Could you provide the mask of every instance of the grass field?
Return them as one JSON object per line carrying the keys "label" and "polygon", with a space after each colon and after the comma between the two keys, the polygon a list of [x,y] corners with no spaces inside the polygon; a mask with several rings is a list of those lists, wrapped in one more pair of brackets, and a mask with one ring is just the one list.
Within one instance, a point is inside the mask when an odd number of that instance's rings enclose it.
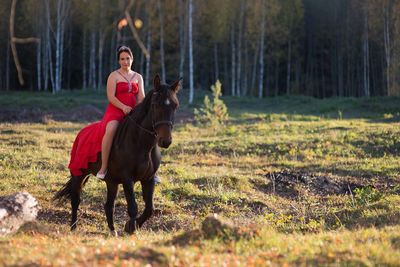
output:
{"label": "grass field", "polygon": [[[77,132],[89,122],[100,118],[106,103],[104,95],[91,92],[67,92],[54,96],[43,93],[0,93],[0,194],[5,195],[20,191],[28,191],[38,199],[41,209],[36,223],[28,224],[15,235],[0,238],[0,265],[29,265],[142,266],[148,263],[154,266],[283,266],[313,265],[400,266],[400,98],[338,99],[321,100],[305,97],[279,97],[260,100],[251,98],[224,98],[231,117],[225,126],[211,128],[195,124],[191,118],[193,107],[186,104],[183,96],[171,147],[163,152],[163,159],[159,174],[162,178],[162,184],[157,186],[155,194],[156,213],[133,237],[124,235],[122,229],[128,218],[122,189],[117,199],[115,216],[116,226],[122,237],[109,237],[103,209],[106,191],[105,184],[92,178],[85,187],[80,208],[77,232],[69,232],[69,204],[58,206],[51,202],[53,195],[68,179],[68,163],[71,146]],[[229,228],[217,234],[209,234],[202,223],[208,215],[216,213],[228,222]],[[140,186],[136,185],[135,189],[140,211],[143,207]],[[200,94],[194,107],[202,104]]]}

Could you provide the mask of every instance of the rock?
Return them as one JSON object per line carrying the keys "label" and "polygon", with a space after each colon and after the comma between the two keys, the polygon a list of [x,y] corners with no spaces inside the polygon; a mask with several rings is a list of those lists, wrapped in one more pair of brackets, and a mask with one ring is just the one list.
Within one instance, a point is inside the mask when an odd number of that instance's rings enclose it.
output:
{"label": "rock", "polygon": [[212,214],[212,215],[207,216],[203,222],[201,227],[203,233],[206,238],[222,237],[226,237],[230,232],[234,231],[235,228],[229,223],[224,221],[221,217],[216,214]]}
{"label": "rock", "polygon": [[0,197],[0,236],[2,236],[16,232],[22,225],[26,222],[34,221],[37,216],[39,207],[37,201],[33,196],[26,192],[20,192],[13,195]]}
{"label": "rock", "polygon": [[220,238],[223,240],[228,241],[230,240],[249,239],[259,234],[259,229],[254,226],[249,225],[245,226],[246,225],[240,226],[236,225],[228,220],[216,214],[213,214],[206,217],[202,224],[201,229],[203,236],[207,239]]}

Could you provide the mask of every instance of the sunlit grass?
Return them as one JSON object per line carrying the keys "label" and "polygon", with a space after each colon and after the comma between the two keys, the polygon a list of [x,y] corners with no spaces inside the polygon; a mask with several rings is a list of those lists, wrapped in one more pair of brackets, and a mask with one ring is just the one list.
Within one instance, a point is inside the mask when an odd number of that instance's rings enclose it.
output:
{"label": "sunlit grass", "polygon": [[[397,185],[400,179],[400,140],[399,107],[393,99],[342,99],[322,100],[300,97],[284,97],[266,100],[226,98],[231,118],[225,126],[213,128],[192,124],[179,124],[174,128],[173,143],[169,149],[163,151],[163,161],[159,173],[163,181],[155,191],[155,214],[136,235],[117,238],[109,238],[103,207],[106,191],[104,184],[91,178],[83,191],[77,233],[69,233],[69,205],[56,206],[51,200],[52,196],[68,179],[67,164],[72,143],[77,133],[86,123],[47,119],[37,123],[22,122],[0,123],[0,193],[4,195],[26,190],[37,198],[41,207],[37,225],[21,231],[15,236],[0,238],[0,248],[4,252],[0,264],[17,265],[142,265],[149,262],[155,265],[221,265],[225,263],[242,266],[271,264],[314,265],[396,265],[399,261],[400,235],[400,189]],[[250,225],[258,229],[258,234],[251,239],[240,239],[235,241],[195,239],[181,246],[170,242],[180,235],[199,228],[203,219],[210,213],[220,213],[241,227]],[[294,181],[290,184],[273,184],[271,173],[279,173],[283,171],[325,177],[339,185],[352,187],[352,194],[341,192],[325,194],[322,187]],[[128,218],[122,189],[116,203],[115,225],[120,232]],[[55,102],[42,107],[52,97],[39,95],[33,102],[27,93],[20,102],[22,106],[28,107],[35,102],[44,109],[57,110]],[[65,98],[75,99],[67,107],[83,104],[91,93],[68,93]],[[139,210],[144,209],[139,186],[135,187]],[[364,188],[368,185],[380,191],[382,196]],[[190,111],[191,107],[183,102],[182,111]],[[102,108],[105,103],[100,97],[96,98]],[[365,191],[355,191],[356,186]]]}

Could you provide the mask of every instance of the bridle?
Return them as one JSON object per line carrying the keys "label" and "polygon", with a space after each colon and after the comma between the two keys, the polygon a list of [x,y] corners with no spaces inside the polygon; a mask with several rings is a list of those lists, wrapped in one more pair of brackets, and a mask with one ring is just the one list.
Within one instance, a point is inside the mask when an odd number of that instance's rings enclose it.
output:
{"label": "bridle", "polygon": [[[155,130],[158,126],[165,124],[166,124],[170,127],[172,131],[174,123],[172,120],[163,120],[157,121],[155,122],[153,118],[153,108],[151,108],[151,113],[152,129],[153,129],[152,131],[147,129],[143,127],[131,118],[132,117],[128,115],[128,117],[138,128],[151,135],[155,138],[157,137],[157,134]],[[151,104],[151,106],[153,105],[155,104]]]}

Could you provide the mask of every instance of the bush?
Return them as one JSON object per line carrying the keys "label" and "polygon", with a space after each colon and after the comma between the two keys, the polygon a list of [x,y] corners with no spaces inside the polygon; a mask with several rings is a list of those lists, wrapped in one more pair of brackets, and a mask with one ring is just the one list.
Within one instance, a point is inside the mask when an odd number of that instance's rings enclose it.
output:
{"label": "bush", "polygon": [[370,186],[367,186],[363,188],[356,188],[354,191],[355,194],[354,198],[357,204],[361,206],[363,206],[371,204],[378,201],[383,198],[383,193],[380,192],[376,189]]}
{"label": "bush", "polygon": [[198,109],[194,109],[195,118],[198,123],[203,124],[210,124],[216,126],[223,124],[227,121],[229,116],[227,108],[224,102],[219,98],[222,94],[221,88],[221,84],[218,79],[215,84],[211,86],[211,90],[213,94],[213,99],[211,102],[208,96],[205,96],[203,104],[203,107]]}

